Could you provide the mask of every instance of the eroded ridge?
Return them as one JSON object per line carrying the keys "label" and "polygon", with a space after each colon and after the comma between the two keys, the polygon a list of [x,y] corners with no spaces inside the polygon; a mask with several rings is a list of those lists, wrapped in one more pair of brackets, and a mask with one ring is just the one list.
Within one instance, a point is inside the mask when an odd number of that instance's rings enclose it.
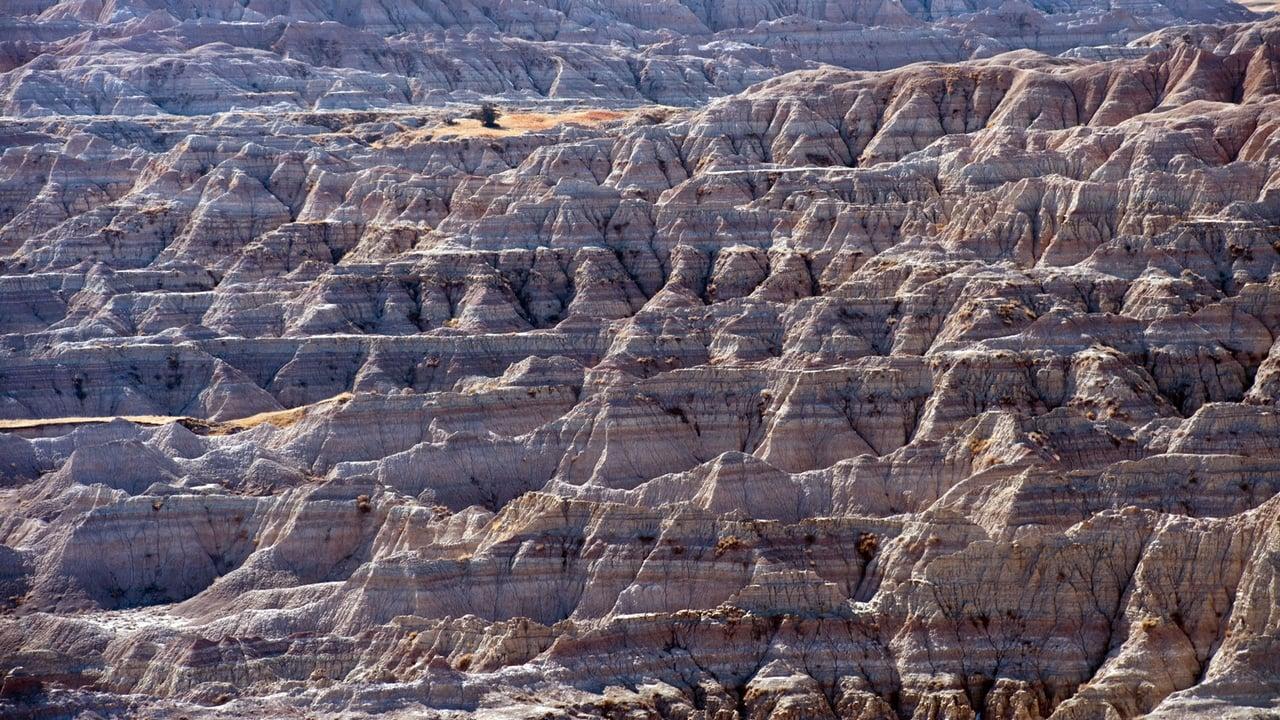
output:
{"label": "eroded ridge", "polygon": [[[1280,710],[1280,442],[1280,21],[1253,21],[1222,3],[1137,3],[1150,12],[1091,14],[1092,4],[858,3],[763,9],[760,3],[590,3],[592,21],[544,4],[366,3],[344,16],[265,2],[86,4],[24,0],[8,24],[31,36],[6,41],[0,145],[0,538],[0,715],[330,716],[916,720],[1269,717]],[[399,63],[437,29],[461,48],[496,42],[574,55],[644,79],[657,71],[614,56],[660,54],[688,81],[688,46],[750,59],[766,69],[679,97],[622,89],[626,103],[506,105],[497,130],[460,116],[458,86],[427,78],[422,64],[374,74],[362,62]],[[969,33],[1030,12],[1048,27],[1205,20],[1217,23],[1068,43],[1066,54],[977,52],[877,72],[816,56],[790,67],[743,37],[807,22],[823,32]],[[238,65],[166,63],[174,96],[130,92],[114,53],[245,57],[244,78],[291,77],[308,90],[253,90],[207,75]],[[277,69],[318,33],[338,33],[361,53],[318,75]],[[414,79],[393,105],[360,101],[354,78]],[[593,97],[566,59],[541,100]],[[625,19],[634,43],[603,37],[603,18]]]}

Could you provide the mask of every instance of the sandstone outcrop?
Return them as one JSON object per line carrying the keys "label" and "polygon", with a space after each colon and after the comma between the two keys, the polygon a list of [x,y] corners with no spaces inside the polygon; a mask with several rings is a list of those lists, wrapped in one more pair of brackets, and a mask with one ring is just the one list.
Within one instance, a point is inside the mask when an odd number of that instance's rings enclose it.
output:
{"label": "sandstone outcrop", "polygon": [[0,108],[6,115],[35,116],[51,114],[192,115],[247,109],[365,110],[407,103],[435,105],[484,96],[597,103],[694,105],[786,71],[827,65],[877,71],[920,61],[951,62],[1024,48],[1055,54],[1084,46],[1115,46],[1175,23],[1244,22],[1256,16],[1229,0],[1106,2],[1101,0],[921,2],[917,0],[784,1],[742,0],[733,2],[604,0],[576,4],[482,0],[391,2],[297,3],[280,0],[25,0],[0,7]]}
{"label": "sandstone outcrop", "polygon": [[[716,718],[910,720],[1269,717],[1280,711],[1276,566],[1280,557],[1280,25],[1225,2],[543,2],[337,3],[22,0],[0,16],[0,617],[0,714],[7,716]],[[461,116],[480,98],[506,102],[497,129]]]}

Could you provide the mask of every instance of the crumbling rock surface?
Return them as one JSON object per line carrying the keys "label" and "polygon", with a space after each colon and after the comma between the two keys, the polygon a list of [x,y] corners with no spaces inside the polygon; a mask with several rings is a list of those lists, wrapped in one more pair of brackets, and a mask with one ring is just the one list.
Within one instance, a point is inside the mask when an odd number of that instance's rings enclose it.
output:
{"label": "crumbling rock surface", "polygon": [[946,2],[911,0],[660,0],[595,0],[579,3],[483,0],[296,2],[281,0],[18,0],[0,9],[0,110],[9,115],[34,116],[49,114],[196,115],[234,109],[284,107],[296,110],[384,108],[400,103],[433,104],[480,96],[638,104],[694,105],[786,71],[828,65],[877,71],[919,61],[956,61],[1024,48],[1055,54],[1084,46],[1117,46],[1174,23],[1243,22],[1256,16],[1229,0],[1155,0],[1123,3],[1103,0],[969,0]]}
{"label": "crumbling rock surface", "polygon": [[[6,717],[456,717],[951,720],[1276,717],[1280,712],[1280,229],[1280,26],[1222,2],[836,2],[340,3],[25,0],[5,5],[0,49],[0,674],[0,713]],[[447,103],[496,96],[542,104],[505,108],[497,128],[483,128]],[[569,109],[546,100],[590,100],[597,107]]]}

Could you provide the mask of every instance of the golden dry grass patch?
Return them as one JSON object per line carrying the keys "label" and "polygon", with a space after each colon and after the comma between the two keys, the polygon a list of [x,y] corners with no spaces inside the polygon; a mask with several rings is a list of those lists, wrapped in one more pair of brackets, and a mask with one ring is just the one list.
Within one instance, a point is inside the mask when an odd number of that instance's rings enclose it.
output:
{"label": "golden dry grass patch", "polygon": [[118,419],[142,425],[159,426],[178,421],[190,428],[214,435],[223,435],[237,433],[266,423],[279,428],[286,428],[295,424],[314,410],[333,405],[341,405],[351,399],[353,393],[345,392],[311,404],[283,410],[265,412],[242,418],[223,421],[208,420],[186,416],[143,415],[95,416],[69,416],[53,418],[13,419],[0,419],[0,431],[16,431],[65,425],[83,425],[108,423]]}
{"label": "golden dry grass patch", "polygon": [[73,425],[107,423],[120,419],[143,425],[162,425],[185,418],[181,416],[144,415],[129,415],[127,416],[71,416],[52,418],[14,419],[0,420],[0,431],[28,429],[61,425]]}
{"label": "golden dry grass patch", "polygon": [[573,111],[561,113],[519,112],[504,113],[498,118],[497,127],[483,127],[479,120],[469,118],[456,120],[454,125],[441,125],[434,129],[439,137],[457,136],[498,137],[518,135],[545,130],[562,125],[594,126],[626,117],[627,113],[619,111],[596,109]]}
{"label": "golden dry grass patch", "polygon": [[268,411],[243,418],[218,422],[210,422],[212,435],[230,434],[249,429],[264,424],[269,424],[279,428],[286,428],[294,425],[316,409],[331,405],[339,405],[344,404],[353,397],[352,393],[344,392],[330,398],[314,403],[278,411]]}
{"label": "golden dry grass patch", "polygon": [[401,146],[436,138],[497,137],[507,137],[542,131],[565,125],[591,127],[625,118],[637,111],[631,110],[584,109],[563,112],[501,111],[496,127],[484,127],[479,120],[472,118],[458,118],[451,125],[442,122],[433,126],[397,134],[375,145],[382,146]]}

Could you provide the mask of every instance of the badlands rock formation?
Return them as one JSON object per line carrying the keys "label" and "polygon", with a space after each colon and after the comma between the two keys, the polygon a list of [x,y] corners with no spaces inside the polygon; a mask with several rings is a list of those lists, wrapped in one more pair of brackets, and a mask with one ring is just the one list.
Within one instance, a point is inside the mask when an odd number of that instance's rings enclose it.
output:
{"label": "badlands rock formation", "polygon": [[[0,712],[3,717],[410,717],[971,720],[1280,718],[1280,26],[1226,2],[1059,0],[649,2],[16,0],[0,19]],[[483,97],[505,105],[499,129],[463,116]]]}
{"label": "badlands rock formation", "polygon": [[1056,54],[1079,46],[1120,45],[1156,29],[1179,23],[1244,22],[1255,16],[1230,0],[588,0],[305,0],[5,0],[0,7],[0,110],[10,116],[202,114],[247,108],[296,110],[389,108],[405,102],[420,106],[485,96],[525,100],[692,106],[786,71],[834,65],[851,69],[886,69],[922,60],[952,62],[1026,48]]}

